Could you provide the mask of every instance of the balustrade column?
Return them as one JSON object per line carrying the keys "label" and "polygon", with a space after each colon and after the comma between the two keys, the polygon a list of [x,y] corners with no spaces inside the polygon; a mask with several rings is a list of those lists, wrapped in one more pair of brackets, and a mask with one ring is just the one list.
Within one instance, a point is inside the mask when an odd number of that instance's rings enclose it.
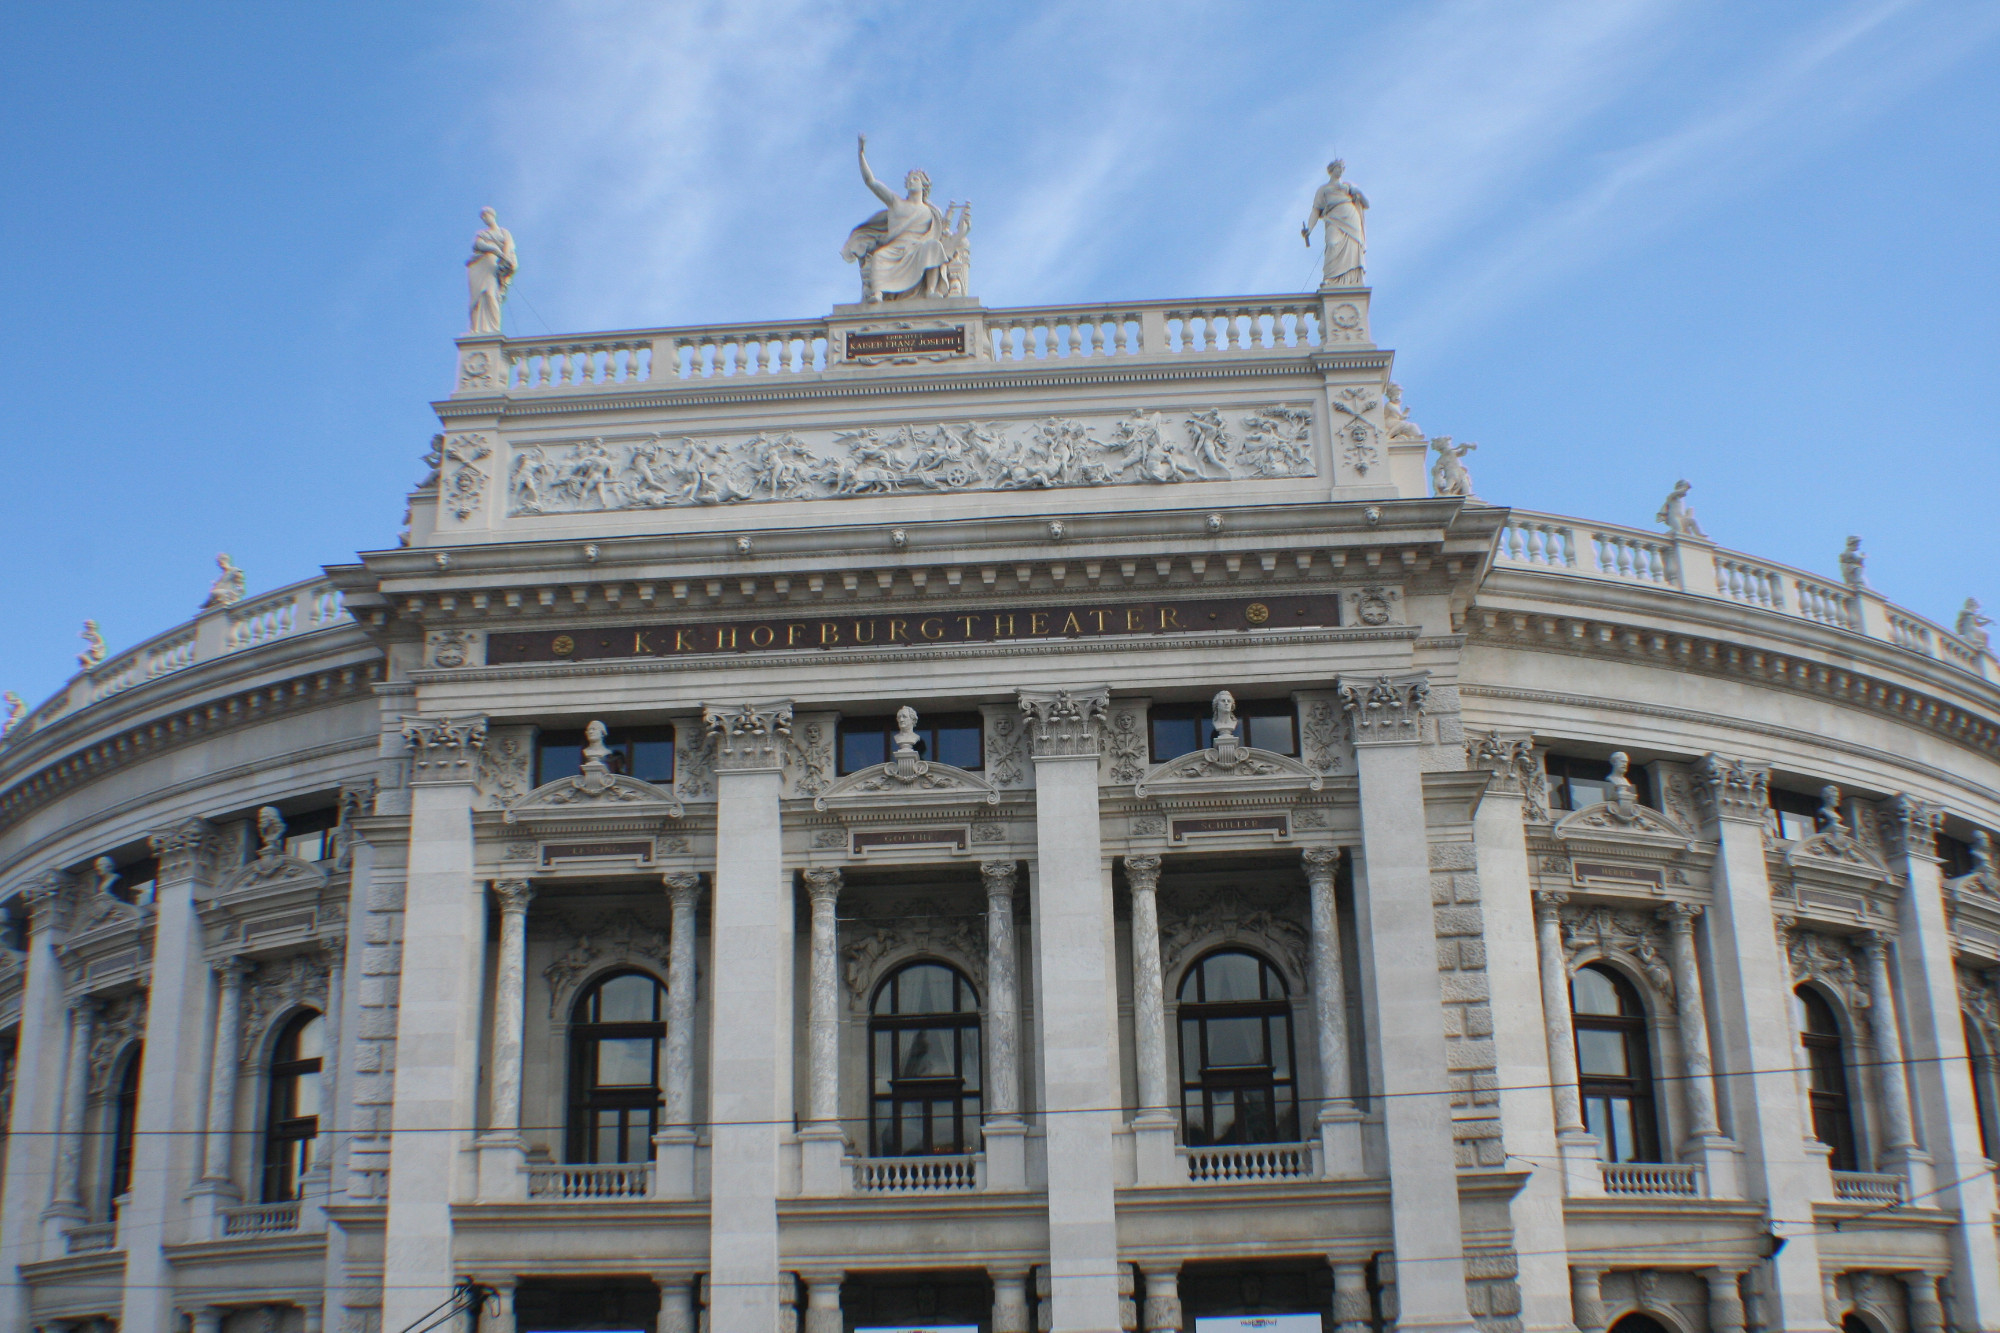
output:
{"label": "balustrade column", "polygon": [[987,901],[987,1004],[985,1042],[987,1065],[986,1092],[987,1115],[981,1140],[986,1160],[985,1188],[992,1190],[1017,1190],[1025,1187],[1025,1126],[1020,1115],[1018,952],[1014,929],[1014,897],[1017,869],[1013,860],[984,861],[980,868]]}
{"label": "balustrade column", "polygon": [[[1882,1118],[1884,1146],[1881,1169],[1908,1172],[1916,1144],[1912,1132],[1909,1097],[1895,997],[1890,978],[1887,941],[1879,931],[1866,931],[1861,938],[1870,989],[1869,1027],[1878,1069],[1877,1089]],[[1912,1194],[1928,1194],[1929,1181],[1913,1182]]]}
{"label": "balustrade column", "polygon": [[694,1037],[697,982],[696,917],[702,879],[695,872],[677,871],[663,875],[670,907],[666,1033],[663,1060],[664,1128],[655,1137],[654,1192],[659,1198],[693,1198],[695,1183]]}
{"label": "balustrade column", "polygon": [[842,886],[842,871],[836,867],[808,868],[803,875],[810,906],[808,1025],[808,1124],[800,1131],[802,1191],[806,1196],[831,1196],[843,1193],[841,1174],[847,1146],[839,1122],[839,992],[837,898]]}
{"label": "balustrade column", "polygon": [[211,1065],[202,1184],[212,1195],[234,1195],[233,1166],[234,1121],[241,1056],[241,1014],[244,983],[253,966],[241,958],[229,958],[214,967],[218,979],[217,1004]]}
{"label": "balustrade column", "polygon": [[499,907],[500,925],[494,999],[488,1131],[480,1136],[479,1195],[483,1200],[509,1200],[526,1198],[525,1145],[520,1133],[522,1103],[526,970],[526,917],[534,893],[531,881],[520,879],[494,882],[493,891]]}
{"label": "balustrade column", "polygon": [[1334,880],[1342,852],[1337,848],[1309,848],[1303,854],[1310,894],[1311,938],[1311,983],[1313,994],[1316,1043],[1323,1097],[1317,1119],[1321,1138],[1324,1175],[1331,1179],[1362,1176],[1361,1115],[1352,1102],[1345,995],[1345,982]]}

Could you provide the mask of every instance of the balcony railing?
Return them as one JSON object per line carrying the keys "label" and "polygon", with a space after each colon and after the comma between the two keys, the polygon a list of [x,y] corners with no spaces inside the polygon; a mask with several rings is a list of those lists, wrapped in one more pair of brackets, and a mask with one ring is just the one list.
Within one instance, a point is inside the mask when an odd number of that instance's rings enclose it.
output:
{"label": "balcony railing", "polygon": [[111,1250],[116,1243],[116,1222],[106,1222],[73,1227],[65,1233],[64,1237],[67,1254],[74,1255]]}
{"label": "balcony railing", "polygon": [[1184,1150],[1189,1180],[1194,1183],[1234,1183],[1310,1179],[1315,1175],[1312,1148],[1309,1143],[1190,1148]]}
{"label": "balcony railing", "polygon": [[1832,1173],[1836,1200],[1844,1202],[1894,1205],[1903,1202],[1905,1181],[1901,1175],[1882,1173],[1836,1171]]}
{"label": "balcony railing", "polygon": [[1699,1169],[1695,1165],[1671,1163],[1606,1163],[1602,1164],[1604,1193],[1611,1196],[1636,1197],[1691,1198],[1700,1197],[1702,1191]]}
{"label": "balcony railing", "polygon": [[222,1213],[222,1234],[225,1239],[250,1238],[286,1234],[297,1231],[300,1221],[300,1204],[295,1201],[230,1208]]}
{"label": "balcony railing", "polygon": [[651,1194],[652,1163],[633,1164],[534,1166],[528,1168],[528,1195],[530,1199],[574,1201],[648,1198]]}
{"label": "balcony railing", "polygon": [[1522,568],[1608,582],[1665,588],[1734,603],[1868,637],[1947,663],[1985,680],[2000,680],[2000,667],[1987,645],[1960,637],[1953,630],[1889,603],[1871,588],[1852,588],[1803,571],[1718,548],[1704,541],[1514,509],[1496,544],[1495,566]]}
{"label": "balcony railing", "polygon": [[853,1187],[856,1194],[898,1193],[911,1194],[969,1192],[979,1190],[982,1165],[982,1154],[965,1154],[899,1158],[853,1158]]}
{"label": "balcony railing", "polygon": [[214,659],[348,622],[340,592],[324,578],[295,584],[224,608],[214,609],[85,670],[8,733],[5,740],[15,742],[77,710],[150,681]]}

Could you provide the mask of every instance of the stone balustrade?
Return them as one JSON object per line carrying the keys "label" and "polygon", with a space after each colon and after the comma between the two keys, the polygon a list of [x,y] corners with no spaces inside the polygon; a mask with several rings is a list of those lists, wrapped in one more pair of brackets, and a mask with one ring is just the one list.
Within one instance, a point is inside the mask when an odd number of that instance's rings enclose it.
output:
{"label": "stone balustrade", "polygon": [[9,733],[5,741],[16,743],[73,712],[159,678],[208,661],[302,634],[332,628],[348,621],[339,590],[322,577],[292,585],[225,607],[204,611],[194,619],[86,669]]}
{"label": "stone balustrade", "polygon": [[1702,1195],[1700,1170],[1692,1164],[1668,1163],[1607,1163],[1602,1163],[1603,1190],[1607,1196],[1673,1198],[1693,1198]]}
{"label": "stone balustrade", "polygon": [[1841,1202],[1896,1205],[1902,1202],[1905,1180],[1900,1174],[1835,1171],[1832,1173],[1836,1199]]}
{"label": "stone balustrade", "polygon": [[1289,1143],[1184,1149],[1188,1181],[1199,1184],[1260,1182],[1309,1179],[1315,1175],[1311,1144]]}
{"label": "stone balustrade", "polygon": [[1876,639],[1953,666],[1986,680],[2000,679],[2000,668],[1990,650],[1961,638],[1949,628],[1891,604],[1870,588],[1853,589],[1804,571],[1715,547],[1711,542],[1515,509],[1496,543],[1495,567],[1662,588],[1725,601]]}
{"label": "stone balustrade", "polygon": [[652,1163],[641,1162],[628,1164],[535,1166],[527,1167],[528,1182],[527,1195],[532,1200],[590,1201],[612,1199],[645,1199],[652,1194]]}
{"label": "stone balustrade", "polygon": [[116,1244],[116,1225],[114,1221],[73,1227],[63,1234],[67,1254],[75,1255],[112,1250]]}
{"label": "stone balustrade", "polygon": [[914,1157],[853,1159],[853,1190],[858,1194],[899,1193],[941,1193],[973,1191],[980,1188],[981,1153]]}
{"label": "stone balustrade", "polygon": [[225,1239],[249,1238],[288,1234],[297,1230],[300,1222],[300,1203],[294,1202],[252,1205],[225,1209],[222,1215],[222,1234]]}

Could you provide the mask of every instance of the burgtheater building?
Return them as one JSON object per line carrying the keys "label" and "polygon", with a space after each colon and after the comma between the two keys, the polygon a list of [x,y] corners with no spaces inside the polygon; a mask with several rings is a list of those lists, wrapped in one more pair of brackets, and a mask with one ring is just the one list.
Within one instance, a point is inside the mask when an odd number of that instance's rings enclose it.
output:
{"label": "burgtheater building", "polygon": [[1357,267],[1309,295],[992,310],[964,294],[965,238],[949,232],[897,289],[895,208],[856,241],[884,299],[797,321],[525,339],[497,331],[512,242],[494,224],[406,540],[299,585],[231,601],[84,670],[15,723],[0,754],[0,999],[8,1104],[0,1242],[6,1329],[50,1333],[402,1333],[448,1317],[508,1329],[748,1333],[960,1326],[988,1333],[1262,1328],[1927,1332],[2000,1328],[1993,1172],[2000,979],[2000,668],[1970,618],[1948,629],[1870,590],[1730,550],[1705,537],[1677,491],[1657,530],[1516,510],[1474,499],[1459,447],[1426,440],[1394,398]]}

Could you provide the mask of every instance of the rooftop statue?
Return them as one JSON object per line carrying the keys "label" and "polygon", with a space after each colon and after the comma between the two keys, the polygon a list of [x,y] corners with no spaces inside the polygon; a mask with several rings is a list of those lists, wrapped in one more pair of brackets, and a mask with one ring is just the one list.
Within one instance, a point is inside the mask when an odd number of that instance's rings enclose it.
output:
{"label": "rooftop statue", "polygon": [[1989,637],[1984,628],[1994,622],[1981,614],[1981,603],[1975,598],[1968,597],[1957,616],[1955,626],[1955,633],[1961,639],[1983,649],[1989,646]]}
{"label": "rooftop statue", "polygon": [[1410,419],[1402,402],[1403,392],[1399,384],[1390,382],[1385,390],[1383,412],[1390,440],[1424,440],[1424,435],[1420,427]]}
{"label": "rooftop statue", "polygon": [[1357,286],[1364,284],[1365,222],[1364,214],[1369,205],[1360,191],[1342,179],[1345,161],[1337,159],[1328,164],[1328,180],[1316,192],[1311,212],[1301,228],[1302,238],[1309,247],[1312,227],[1324,222],[1323,288]]}
{"label": "rooftop statue", "polygon": [[1860,549],[1861,537],[1849,536],[1839,557],[1839,565],[1843,581],[1848,587],[1859,590],[1866,587],[1864,575],[1865,556]]}
{"label": "rooftop statue", "polygon": [[232,606],[242,600],[246,591],[247,581],[245,572],[234,564],[229,553],[219,553],[215,559],[220,573],[213,583],[206,599],[200,609],[205,610]]}
{"label": "rooftop statue", "polygon": [[1477,444],[1454,445],[1451,436],[1438,436],[1428,442],[1437,455],[1431,470],[1434,496],[1474,498],[1470,475],[1463,463],[1464,455],[1476,449]]}
{"label": "rooftop statue", "polygon": [[1656,515],[1656,521],[1664,525],[1672,536],[1692,538],[1705,541],[1709,539],[1697,523],[1694,512],[1685,502],[1685,497],[1692,486],[1685,480],[1679,480]]}
{"label": "rooftop statue", "polygon": [[871,304],[888,300],[965,295],[969,277],[970,204],[952,206],[960,210],[956,233],[949,212],[940,210],[929,201],[930,177],[918,168],[905,175],[905,197],[899,198],[874,175],[866,157],[866,136],[858,141],[858,160],[864,184],[887,206],[853,230],[841,252],[843,260],[860,263],[863,285],[863,302]]}
{"label": "rooftop statue", "polygon": [[502,329],[502,307],[510,284],[518,270],[518,261],[512,234],[498,225],[496,211],[490,207],[481,210],[480,217],[486,225],[473,239],[471,256],[467,261],[470,301],[469,332],[476,334],[499,334]]}
{"label": "rooftop statue", "polygon": [[4,701],[5,709],[4,716],[0,716],[0,737],[4,737],[12,732],[27,714],[26,702],[14,691],[7,691],[0,695],[0,701]]}
{"label": "rooftop statue", "polygon": [[78,656],[79,666],[86,670],[93,669],[105,660],[107,651],[105,642],[101,634],[99,624],[94,620],[86,620],[79,636],[85,641],[87,646],[85,652]]}

